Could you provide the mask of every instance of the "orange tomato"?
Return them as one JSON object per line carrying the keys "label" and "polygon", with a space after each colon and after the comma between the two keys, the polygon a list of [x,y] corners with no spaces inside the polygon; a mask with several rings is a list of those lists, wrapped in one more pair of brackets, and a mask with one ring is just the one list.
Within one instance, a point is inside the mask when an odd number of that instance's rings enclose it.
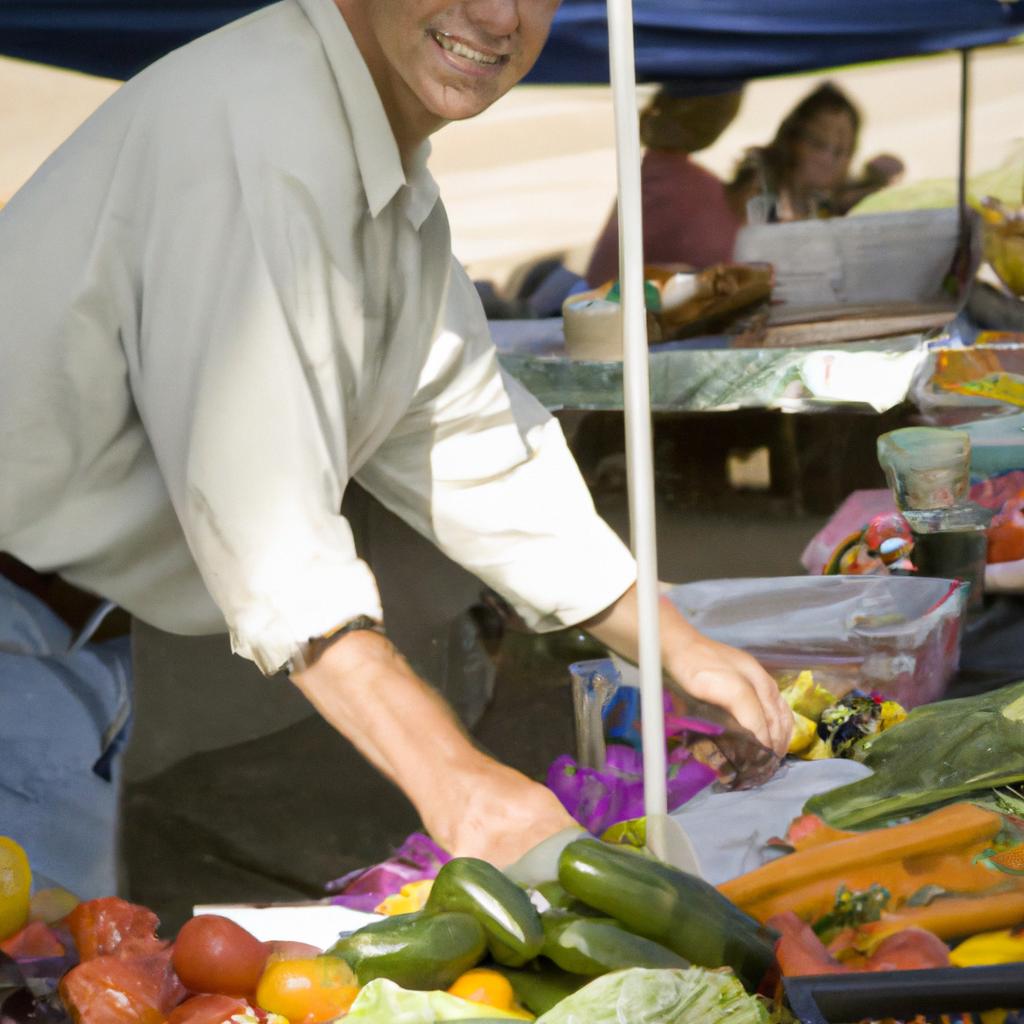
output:
{"label": "orange tomato", "polygon": [[351,968],[340,958],[327,956],[304,959],[272,959],[264,971],[256,991],[256,1000],[261,1009],[284,1016],[293,1024],[319,1024],[330,1021],[347,1012],[359,991],[359,987]]}
{"label": "orange tomato", "polygon": [[479,1003],[502,1010],[512,1009],[515,999],[511,984],[505,977],[497,972],[483,968],[476,968],[462,974],[448,989],[449,994],[470,1001]]}
{"label": "orange tomato", "polygon": [[517,1003],[514,991],[509,981],[499,972],[485,968],[474,968],[461,975],[448,989],[448,993],[462,999],[514,1014],[522,1019],[533,1020],[533,1015],[526,1011]]}

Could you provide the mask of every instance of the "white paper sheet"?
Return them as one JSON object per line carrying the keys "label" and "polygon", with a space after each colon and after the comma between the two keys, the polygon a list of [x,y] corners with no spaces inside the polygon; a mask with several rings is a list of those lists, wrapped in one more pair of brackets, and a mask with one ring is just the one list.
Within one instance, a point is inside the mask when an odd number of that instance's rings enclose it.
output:
{"label": "white paper sheet", "polygon": [[345,907],[323,903],[249,905],[227,904],[204,904],[193,907],[193,914],[216,914],[234,921],[262,941],[282,940],[309,943],[324,950],[334,944],[340,933],[355,930],[370,922],[381,919],[379,915],[357,911]]}

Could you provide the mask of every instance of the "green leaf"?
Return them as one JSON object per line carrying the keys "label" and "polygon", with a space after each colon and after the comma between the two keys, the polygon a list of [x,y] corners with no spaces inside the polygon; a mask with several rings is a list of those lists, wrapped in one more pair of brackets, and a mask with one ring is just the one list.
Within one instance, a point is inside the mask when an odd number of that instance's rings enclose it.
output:
{"label": "green leaf", "polygon": [[872,738],[862,761],[875,773],[869,777],[812,798],[804,807],[838,829],[876,826],[903,815],[915,815],[954,800],[988,797],[992,791],[1024,780],[1024,728],[1015,716],[1024,704],[1024,681],[973,697],[943,701],[913,709],[904,722]]}
{"label": "green leaf", "polygon": [[811,927],[825,945],[840,932],[849,927],[854,927],[879,920],[882,913],[890,902],[891,894],[882,886],[875,884],[863,891],[852,891],[842,884],[838,889],[832,910],[817,920]]}

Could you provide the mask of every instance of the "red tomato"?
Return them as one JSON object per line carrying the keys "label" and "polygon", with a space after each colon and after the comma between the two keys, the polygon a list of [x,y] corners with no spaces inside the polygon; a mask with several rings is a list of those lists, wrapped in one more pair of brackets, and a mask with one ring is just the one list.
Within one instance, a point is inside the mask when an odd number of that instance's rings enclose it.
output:
{"label": "red tomato", "polygon": [[[771,917],[767,923],[781,934],[776,944],[776,957],[782,973],[788,977],[807,975],[935,968],[949,966],[949,950],[945,943],[933,934],[920,928],[908,928],[887,937],[867,959],[845,963],[838,962],[823,945],[809,924],[805,923],[792,911]],[[838,947],[835,941],[832,948]]]}
{"label": "red tomato", "polygon": [[75,1024],[161,1024],[172,1010],[187,994],[171,967],[169,949],[150,956],[128,959],[118,956],[98,956],[78,965],[62,977],[59,988],[61,997]]}
{"label": "red tomato", "polygon": [[233,1015],[242,1013],[248,1007],[244,999],[223,995],[204,994],[190,998],[176,1008],[167,1019],[166,1024],[224,1024],[229,1021]]}
{"label": "red tomato", "polygon": [[826,974],[847,973],[849,969],[831,956],[811,927],[790,911],[769,918],[767,924],[781,934],[775,946],[776,958],[781,972],[788,977]]}
{"label": "red tomato", "polygon": [[885,938],[865,962],[864,969],[868,971],[883,971],[940,968],[950,966],[950,951],[948,946],[930,931],[911,926]]}
{"label": "red tomato", "polygon": [[68,915],[66,921],[76,945],[80,959],[84,961],[100,956],[116,955],[120,957],[145,956],[157,953],[167,945],[155,935],[159,920],[153,912],[146,908],[115,897],[109,897],[79,903]]}
{"label": "red tomato", "polygon": [[174,967],[185,986],[195,992],[247,997],[254,993],[270,952],[269,945],[260,941],[235,922],[218,915],[198,915],[183,925],[174,944],[173,961]]}

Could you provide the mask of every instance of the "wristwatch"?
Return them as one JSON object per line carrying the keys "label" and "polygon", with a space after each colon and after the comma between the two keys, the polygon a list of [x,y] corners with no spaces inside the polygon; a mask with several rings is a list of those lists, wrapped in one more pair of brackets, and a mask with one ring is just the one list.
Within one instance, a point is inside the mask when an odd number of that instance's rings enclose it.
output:
{"label": "wristwatch", "polygon": [[288,665],[288,672],[302,671],[314,663],[327,648],[347,634],[358,631],[370,631],[386,637],[386,632],[382,622],[368,615],[360,614],[320,636],[310,638],[290,661]]}

